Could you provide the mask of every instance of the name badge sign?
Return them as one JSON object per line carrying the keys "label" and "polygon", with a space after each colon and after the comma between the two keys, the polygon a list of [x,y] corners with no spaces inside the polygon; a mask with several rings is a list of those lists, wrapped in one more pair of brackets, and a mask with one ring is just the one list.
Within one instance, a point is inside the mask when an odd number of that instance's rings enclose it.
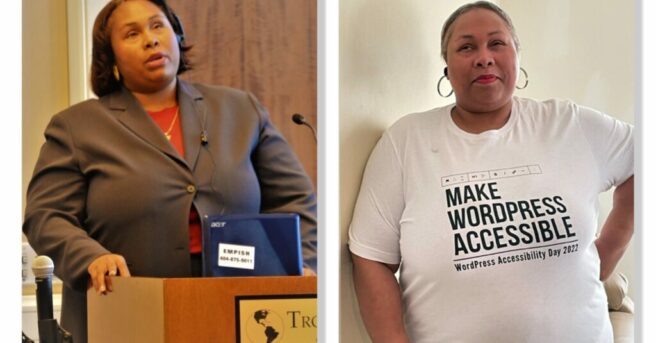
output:
{"label": "name badge sign", "polygon": [[218,266],[223,267],[254,270],[255,266],[255,247],[251,246],[240,245],[223,243],[219,243],[218,248]]}

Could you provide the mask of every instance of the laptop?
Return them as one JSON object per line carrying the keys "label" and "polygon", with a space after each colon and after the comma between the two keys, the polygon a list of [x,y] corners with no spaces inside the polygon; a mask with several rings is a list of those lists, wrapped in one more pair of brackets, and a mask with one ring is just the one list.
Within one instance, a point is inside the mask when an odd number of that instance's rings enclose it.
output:
{"label": "laptop", "polygon": [[207,217],[203,234],[203,275],[210,277],[249,276],[301,276],[303,271],[303,260],[301,246],[300,219],[298,214],[278,213],[274,214],[251,214],[215,215]]}

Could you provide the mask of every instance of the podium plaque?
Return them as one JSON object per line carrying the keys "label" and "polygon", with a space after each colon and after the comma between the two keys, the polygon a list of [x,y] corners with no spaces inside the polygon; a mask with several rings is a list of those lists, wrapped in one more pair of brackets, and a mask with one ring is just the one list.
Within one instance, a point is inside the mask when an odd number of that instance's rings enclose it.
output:
{"label": "podium plaque", "polygon": [[249,343],[264,342],[276,343],[297,342],[300,336],[303,342],[316,342],[317,327],[316,288],[316,277],[240,277],[218,278],[174,278],[112,277],[114,291],[105,295],[99,295],[92,289],[87,292],[88,302],[88,335],[90,343],[119,342],[169,343],[196,342],[240,342]]}

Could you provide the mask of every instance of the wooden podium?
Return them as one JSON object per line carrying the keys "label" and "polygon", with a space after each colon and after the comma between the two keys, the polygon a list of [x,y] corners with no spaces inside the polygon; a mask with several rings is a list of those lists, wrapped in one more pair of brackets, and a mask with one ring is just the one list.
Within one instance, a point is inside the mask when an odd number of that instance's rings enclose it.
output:
{"label": "wooden podium", "polygon": [[[88,335],[90,343],[119,342],[167,343],[190,342],[254,342],[270,336],[275,338],[269,341],[277,343],[289,342],[300,334],[313,334],[315,338],[308,342],[316,342],[316,277],[240,277],[218,278],[156,278],[134,277],[126,278],[116,277],[112,279],[113,292],[100,296],[91,288],[88,292]],[[255,316],[244,306],[249,301],[261,301],[252,308],[259,309]],[[299,304],[306,309],[297,309],[295,304]],[[247,332],[237,327],[248,328],[252,331]]]}

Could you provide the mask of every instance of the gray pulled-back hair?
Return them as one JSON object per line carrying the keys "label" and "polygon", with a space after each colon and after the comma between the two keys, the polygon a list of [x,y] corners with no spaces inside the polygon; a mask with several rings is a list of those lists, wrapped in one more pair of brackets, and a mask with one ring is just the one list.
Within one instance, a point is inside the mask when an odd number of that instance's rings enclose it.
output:
{"label": "gray pulled-back hair", "polygon": [[484,9],[492,11],[500,17],[506,24],[511,34],[516,49],[519,50],[519,41],[511,19],[506,12],[496,5],[487,1],[477,1],[477,2],[466,4],[455,10],[448,18],[443,25],[441,33],[441,56],[446,61],[447,46],[452,34],[452,24],[462,15],[474,9]]}

